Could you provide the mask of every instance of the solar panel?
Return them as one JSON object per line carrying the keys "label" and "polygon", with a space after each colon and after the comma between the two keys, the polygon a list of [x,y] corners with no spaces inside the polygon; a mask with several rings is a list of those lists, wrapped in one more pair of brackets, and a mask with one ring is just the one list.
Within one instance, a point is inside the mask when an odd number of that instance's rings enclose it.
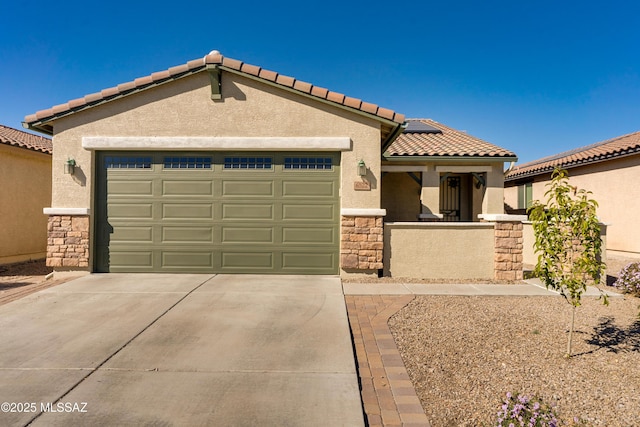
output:
{"label": "solar panel", "polygon": [[441,130],[420,121],[408,121],[407,126],[402,133],[442,133]]}

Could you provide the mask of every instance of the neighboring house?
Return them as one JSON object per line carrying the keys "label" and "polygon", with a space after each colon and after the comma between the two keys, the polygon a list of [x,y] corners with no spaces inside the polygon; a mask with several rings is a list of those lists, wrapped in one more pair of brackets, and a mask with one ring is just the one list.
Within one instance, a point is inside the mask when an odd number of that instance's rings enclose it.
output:
{"label": "neighboring house", "polygon": [[47,245],[47,219],[42,210],[51,203],[51,164],[52,144],[50,139],[0,125],[0,264],[4,264],[45,258]]}
{"label": "neighboring house", "polygon": [[597,212],[601,221],[608,224],[606,242],[609,254],[635,257],[640,256],[640,225],[637,219],[640,208],[640,131],[519,165],[505,173],[505,203],[510,211],[523,213],[533,200],[544,200],[545,186],[549,183],[551,174],[556,167],[568,170],[570,184],[591,191],[599,205]]}
{"label": "neighboring house", "polygon": [[[48,264],[58,270],[70,269],[101,272],[192,272],[320,274],[378,273],[383,267],[383,222],[388,211],[392,220],[414,219],[475,220],[478,214],[503,214],[503,162],[515,160],[514,154],[429,120],[406,122],[402,114],[227,57],[215,51],[204,57],[25,117],[25,126],[55,136],[53,202],[47,210],[50,232],[61,238],[49,247]],[[444,190],[457,186],[459,196],[448,196]],[[72,163],[73,174],[62,174],[65,164]],[[493,277],[493,258],[489,267]]]}

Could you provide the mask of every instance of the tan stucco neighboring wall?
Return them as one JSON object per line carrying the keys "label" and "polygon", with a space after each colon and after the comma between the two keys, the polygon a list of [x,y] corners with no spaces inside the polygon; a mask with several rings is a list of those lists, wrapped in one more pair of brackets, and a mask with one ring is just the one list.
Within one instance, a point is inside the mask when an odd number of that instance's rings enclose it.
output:
{"label": "tan stucco neighboring wall", "polygon": [[43,208],[49,206],[51,198],[51,155],[21,148],[0,144],[0,202],[0,264],[16,262],[34,259],[41,259],[45,257],[47,244],[47,218],[43,213]]}
{"label": "tan stucco neighboring wall", "polygon": [[383,258],[384,276],[438,279],[494,279],[494,223],[436,223],[414,222],[412,223],[384,223],[384,243]]}
{"label": "tan stucco neighboring wall", "polygon": [[[607,231],[607,249],[611,251],[629,252],[633,255],[640,254],[640,222],[638,222],[638,212],[640,212],[640,154],[627,157],[589,165],[568,170],[570,184],[593,192],[592,196],[599,204],[597,211],[599,218],[603,223],[608,224]],[[549,181],[551,175],[547,174],[537,178],[533,183],[533,199],[545,201],[544,194],[547,190],[546,185]],[[517,206],[517,184],[508,183],[509,187],[505,188],[505,202],[513,207]]]}
{"label": "tan stucco neighboring wall", "polygon": [[[222,101],[211,101],[210,79],[206,73],[200,73],[59,119],[54,122],[54,165],[61,165],[69,158],[75,159],[78,166],[76,176],[64,175],[61,168],[54,168],[52,207],[92,208],[93,153],[81,147],[82,136],[125,137],[153,136],[158,137],[200,136],[213,137],[314,137],[323,136],[350,137],[353,150],[343,152],[341,162],[342,184],[341,196],[342,208],[380,208],[380,123],[376,120],[332,106],[234,74],[222,72]],[[370,191],[354,191],[354,182],[358,179],[357,164],[362,158],[369,169],[368,178],[372,184]]]}

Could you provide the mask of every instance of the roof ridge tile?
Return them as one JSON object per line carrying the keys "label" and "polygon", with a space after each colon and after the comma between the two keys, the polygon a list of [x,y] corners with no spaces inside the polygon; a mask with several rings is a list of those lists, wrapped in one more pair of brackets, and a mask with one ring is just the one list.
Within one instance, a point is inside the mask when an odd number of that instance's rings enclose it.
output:
{"label": "roof ridge tile", "polygon": [[640,131],[636,131],[631,133],[609,139],[562,152],[531,161],[515,167],[506,173],[505,177],[511,179],[526,176],[531,176],[545,173],[557,167],[577,166],[618,157],[632,154],[640,152]]}
{"label": "roof ridge tile", "polygon": [[171,67],[163,71],[158,71],[146,76],[136,78],[132,81],[121,83],[114,87],[105,89],[67,102],[26,116],[24,122],[28,124],[47,119],[54,120],[59,115],[102,101],[106,101],[119,95],[124,95],[136,89],[143,89],[154,84],[173,78],[177,78],[186,73],[198,71],[209,64],[219,65],[281,85],[309,95],[386,119],[399,124],[404,122],[405,116],[389,109],[381,108],[374,104],[367,103],[359,99],[350,97],[291,77],[234,59],[226,57],[217,51],[213,51],[201,58],[192,60],[184,64]]}

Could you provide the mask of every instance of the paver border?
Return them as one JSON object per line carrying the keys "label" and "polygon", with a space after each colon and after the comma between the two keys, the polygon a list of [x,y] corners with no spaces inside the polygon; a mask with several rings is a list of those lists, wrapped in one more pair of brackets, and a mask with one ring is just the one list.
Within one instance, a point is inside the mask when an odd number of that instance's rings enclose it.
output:
{"label": "paver border", "polygon": [[358,374],[360,379],[363,408],[368,426],[430,427],[429,422],[409,377],[388,325],[388,319],[415,299],[415,295],[344,295],[356,356]]}

